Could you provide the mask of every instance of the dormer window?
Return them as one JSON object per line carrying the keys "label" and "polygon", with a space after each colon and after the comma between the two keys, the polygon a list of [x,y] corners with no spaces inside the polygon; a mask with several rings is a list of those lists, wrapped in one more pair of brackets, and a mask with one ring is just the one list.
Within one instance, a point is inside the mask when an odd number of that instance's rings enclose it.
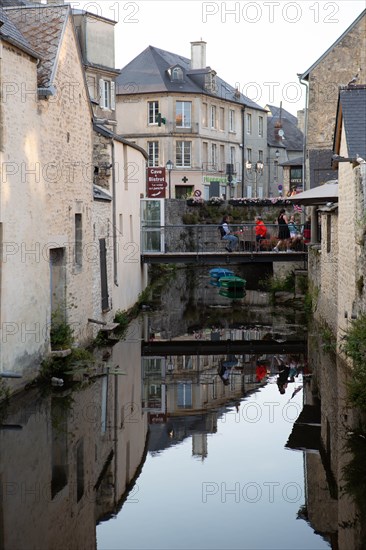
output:
{"label": "dormer window", "polygon": [[182,69],[180,66],[176,66],[174,67],[169,69],[168,71],[171,81],[183,81],[184,79],[184,74]]}
{"label": "dormer window", "polygon": [[205,87],[207,91],[212,93],[216,93],[217,89],[216,78],[216,73],[215,71],[211,71],[205,75]]}

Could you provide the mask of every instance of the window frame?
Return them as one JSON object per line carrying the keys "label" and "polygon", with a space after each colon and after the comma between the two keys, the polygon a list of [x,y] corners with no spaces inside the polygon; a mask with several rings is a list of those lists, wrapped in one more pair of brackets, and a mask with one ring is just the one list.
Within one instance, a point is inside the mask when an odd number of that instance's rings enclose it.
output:
{"label": "window frame", "polygon": [[[175,107],[175,122],[176,128],[192,128],[192,101],[177,100]],[[181,113],[178,112],[178,105],[181,105]],[[181,116],[181,124],[178,124],[178,117]],[[188,110],[188,114],[186,114],[186,109]],[[188,117],[188,122],[185,121]]]}
{"label": "window frame", "polygon": [[158,121],[157,119],[159,111],[159,101],[157,100],[152,100],[147,102],[147,115],[148,125],[158,125]]}
{"label": "window frame", "polygon": [[264,127],[264,118],[261,116],[259,116],[258,119],[258,135],[261,137],[263,137]]}
{"label": "window frame", "polygon": [[252,115],[251,113],[247,113],[246,116],[246,133],[248,134],[252,134]]}
{"label": "window frame", "polygon": [[153,141],[148,141],[147,143],[148,163],[148,167],[158,167],[159,165],[159,141],[155,140]]}
{"label": "window frame", "polygon": [[229,112],[229,131],[231,132],[235,132],[235,111],[234,109],[230,109]]}
{"label": "window frame", "polygon": [[[191,168],[192,160],[192,141],[178,140],[176,142],[176,152],[175,150],[176,163],[175,163],[177,168]],[[189,163],[184,162],[187,154],[189,157]],[[177,159],[181,156],[181,162]],[[181,147],[181,151],[178,151],[179,147]],[[188,149],[188,151],[185,150]]]}
{"label": "window frame", "polygon": [[104,110],[115,111],[115,82],[110,79],[105,79],[101,78],[99,81],[99,86],[100,98],[99,103],[100,107]]}
{"label": "window frame", "polygon": [[211,105],[210,114],[210,119],[211,129],[217,129],[217,112],[216,105]]}

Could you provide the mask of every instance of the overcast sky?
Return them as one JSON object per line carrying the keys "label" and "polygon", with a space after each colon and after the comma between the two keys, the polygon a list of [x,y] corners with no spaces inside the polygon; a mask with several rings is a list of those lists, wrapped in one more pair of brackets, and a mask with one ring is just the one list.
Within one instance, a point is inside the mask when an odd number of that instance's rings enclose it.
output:
{"label": "overcast sky", "polygon": [[203,40],[207,42],[207,64],[222,78],[262,106],[268,103],[279,105],[283,100],[283,107],[294,114],[305,105],[305,88],[299,84],[297,74],[305,72],[333,43],[359,15],[366,6],[366,0],[315,1],[311,0],[289,1],[241,1],[161,0],[101,1],[97,2],[80,0],[70,3],[75,6],[119,21],[116,27],[116,66],[120,69],[150,45],[190,58],[190,41]]}

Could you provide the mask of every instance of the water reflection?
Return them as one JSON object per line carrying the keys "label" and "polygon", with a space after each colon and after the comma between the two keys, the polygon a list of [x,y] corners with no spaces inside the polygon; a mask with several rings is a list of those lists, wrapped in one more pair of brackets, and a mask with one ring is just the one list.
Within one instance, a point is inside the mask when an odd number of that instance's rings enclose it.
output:
{"label": "water reflection", "polygon": [[141,410],[141,369],[137,368],[141,360],[140,340],[135,342],[121,343],[110,349],[110,357],[104,373],[91,380],[86,380],[76,392],[71,389],[51,389],[45,393],[35,389],[26,391],[13,398],[3,412],[0,434],[0,478],[1,483],[0,532],[0,549],[88,549],[96,547],[95,521],[117,511],[125,493],[133,482],[146,453],[147,419]]}
{"label": "water reflection", "polygon": [[[293,303],[273,307],[265,294],[251,290],[237,303],[219,295],[216,288],[205,289],[207,275],[202,275],[201,289],[189,289],[183,275],[169,286],[163,311],[150,311],[130,326],[125,340],[102,352],[103,367],[80,382],[78,388],[48,388],[45,394],[34,388],[14,397],[1,413],[0,448],[0,549],[96,549],[102,550],[142,548],[279,548],[283,549],[362,548],[365,531],[360,497],[345,491],[345,468],[355,456],[345,445],[349,432],[355,432],[363,419],[350,408],[346,396],[347,368],[334,358],[322,353],[321,343],[310,337],[308,357],[303,346],[306,336],[301,309]],[[280,393],[277,385],[281,362],[289,365],[285,394]],[[211,301],[200,302],[205,291],[214,293]],[[148,346],[154,344],[159,353],[147,355]],[[173,354],[173,343],[182,346]],[[297,365],[291,376],[292,361]]]}
{"label": "water reflection", "polygon": [[366,517],[365,513],[366,491],[364,469],[366,452],[365,415],[350,406],[347,396],[347,383],[351,375],[350,369],[341,358],[332,353],[325,353],[322,345],[320,328],[314,322],[309,349],[309,363],[312,367],[312,373],[306,377],[304,387],[304,405],[301,413],[296,421],[287,445],[290,448],[301,450],[304,455],[306,503],[299,511],[299,517],[307,522],[328,541],[332,549],[364,549],[366,545]]}

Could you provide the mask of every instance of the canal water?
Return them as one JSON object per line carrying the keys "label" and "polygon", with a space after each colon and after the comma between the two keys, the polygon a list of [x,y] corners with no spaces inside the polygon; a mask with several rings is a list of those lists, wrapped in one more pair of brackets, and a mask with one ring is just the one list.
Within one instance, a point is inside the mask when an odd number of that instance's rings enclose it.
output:
{"label": "canal water", "polygon": [[[4,404],[0,411],[0,550],[96,549],[100,550],[221,549],[265,550],[342,548],[362,549],[365,538],[362,505],[352,492],[352,482],[347,487],[344,480],[346,464],[364,463],[364,450],[357,456],[345,451],[347,438],[359,426],[360,416],[346,403],[347,370],[324,351],[316,338],[320,332],[312,322],[309,335],[302,301],[282,292],[275,300],[257,288],[260,275],[238,268],[236,274],[248,278],[247,293],[226,296],[212,281],[206,268],[181,269],[154,293],[153,307],[146,307],[137,320],[131,324],[124,339],[99,350],[90,372],[80,367],[74,383],[63,387],[31,386]],[[279,390],[276,356],[296,361],[297,369],[282,394]],[[361,480],[361,502],[365,493]]]}

